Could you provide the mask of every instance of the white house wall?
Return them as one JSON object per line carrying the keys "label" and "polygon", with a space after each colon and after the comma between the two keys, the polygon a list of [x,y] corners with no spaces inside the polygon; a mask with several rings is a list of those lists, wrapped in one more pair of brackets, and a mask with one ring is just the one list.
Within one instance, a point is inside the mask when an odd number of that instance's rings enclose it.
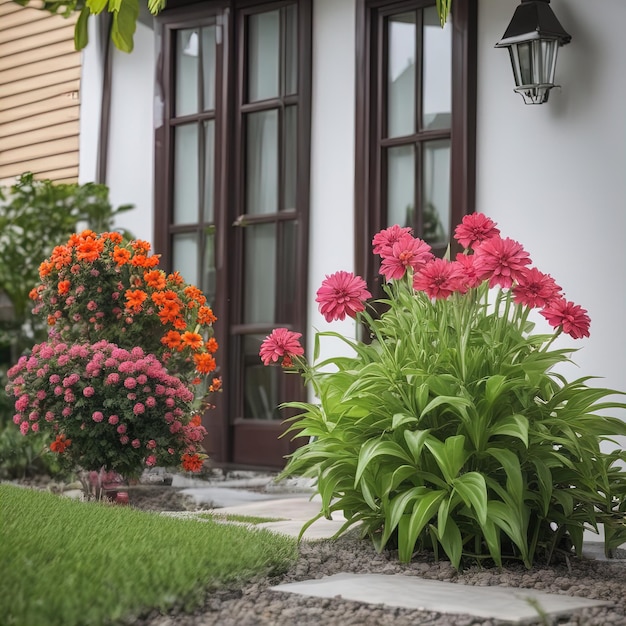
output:
{"label": "white house wall", "polygon": [[[110,201],[113,206],[133,204],[135,209],[120,216],[115,225],[131,231],[138,238],[151,241],[153,236],[154,102],[155,74],[155,53],[154,30],[139,22],[135,33],[133,53],[129,54],[114,49],[111,94],[110,126],[106,182],[110,189]],[[81,119],[79,182],[83,184],[95,180],[99,130],[99,121],[102,92],[103,58],[97,41],[94,20],[90,20],[90,43],[83,53]]]}
{"label": "white house wall", "polygon": [[493,217],[506,235],[523,243],[538,268],[551,274],[563,288],[568,298],[587,309],[591,318],[591,338],[574,342],[560,341],[560,346],[574,345],[582,349],[572,357],[579,367],[567,369],[568,379],[588,374],[603,377],[596,384],[626,391],[626,247],[623,242],[626,231],[626,118],[624,114],[626,84],[622,77],[626,48],[622,27],[626,18],[626,3],[622,0],[552,0],[551,6],[573,41],[559,50],[556,82],[563,87],[551,93],[548,104],[527,106],[513,90],[513,76],[507,51],[492,47],[502,36],[519,1],[515,0],[480,0],[478,44],[477,158],[477,209]]}

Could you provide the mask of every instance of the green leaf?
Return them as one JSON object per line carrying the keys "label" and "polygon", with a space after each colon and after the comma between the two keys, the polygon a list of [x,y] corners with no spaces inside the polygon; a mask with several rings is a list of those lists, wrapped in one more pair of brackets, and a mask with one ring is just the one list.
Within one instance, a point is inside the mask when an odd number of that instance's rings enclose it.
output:
{"label": "green leaf", "polygon": [[519,459],[515,453],[510,450],[501,448],[488,448],[485,453],[495,458],[502,466],[507,477],[506,488],[514,503],[519,506],[523,506],[524,494],[524,483]]}
{"label": "green leaf", "polygon": [[458,415],[467,418],[467,413],[466,408],[473,404],[466,398],[458,396],[446,396],[440,395],[431,400],[421,413],[422,418],[435,409],[443,405],[448,405],[453,408]]}
{"label": "green leaf", "polygon": [[529,427],[528,420],[524,415],[518,414],[514,414],[503,418],[498,419],[497,423],[489,428],[488,438],[498,435],[506,435],[519,438],[524,444],[528,449],[528,431]]}
{"label": "green leaf", "polygon": [[459,568],[460,561],[462,556],[463,542],[460,530],[454,519],[448,519],[444,532],[439,535],[439,541],[455,569]]}
{"label": "green leaf", "polygon": [[392,418],[392,424],[391,429],[395,430],[401,426],[406,424],[418,422],[418,418],[413,415],[408,414],[404,413],[395,413]]}
{"label": "green leaf", "polygon": [[531,565],[529,560],[527,539],[523,527],[523,521],[520,517],[519,513],[514,508],[503,502],[490,500],[488,503],[488,518],[504,531],[507,536],[513,541],[520,551],[524,563],[528,568]]}
{"label": "green leaf", "polygon": [[108,3],[108,0],[86,0],[86,5],[90,10],[92,14],[97,14],[101,13]]}
{"label": "green leaf", "polygon": [[133,49],[133,38],[139,13],[139,5],[138,0],[123,0],[120,6],[120,10],[113,13],[113,19],[111,37],[115,45],[119,50],[130,53]]}
{"label": "green leaf", "polygon": [[84,6],[80,13],[75,26],[74,35],[74,45],[76,50],[82,50],[87,46],[89,38],[88,35],[88,19],[90,15],[90,11],[88,7]]}
{"label": "green leaf", "polygon": [[481,526],[485,524],[487,519],[487,492],[486,483],[483,475],[478,472],[470,472],[460,476],[451,482],[455,490],[461,497],[466,505],[475,511],[477,520]]}
{"label": "green leaf", "polygon": [[421,453],[425,442],[430,433],[429,429],[425,430],[417,430],[413,431],[409,430],[405,430],[403,434],[409,450],[416,465],[420,462]]}
{"label": "green leaf", "polygon": [[412,460],[401,446],[394,441],[386,440],[368,440],[362,447],[359,453],[358,462],[354,482],[355,489],[357,487],[364,471],[368,467],[372,460],[380,456],[390,456],[410,464]]}
{"label": "green leaf", "polygon": [[425,442],[425,446],[429,449],[436,461],[447,483],[451,484],[454,478],[458,475],[466,460],[469,454],[464,450],[465,440],[465,435],[457,435],[447,438],[444,443],[433,437],[428,437]]}
{"label": "green leaf", "polygon": [[489,405],[493,405],[498,397],[505,387],[506,377],[502,375],[495,375],[488,378],[485,387],[485,398]]}
{"label": "green leaf", "polygon": [[398,554],[400,562],[409,562],[413,553],[419,535],[436,513],[441,501],[448,493],[439,489],[438,491],[430,491],[415,501],[412,513],[410,515],[403,515],[398,524]]}

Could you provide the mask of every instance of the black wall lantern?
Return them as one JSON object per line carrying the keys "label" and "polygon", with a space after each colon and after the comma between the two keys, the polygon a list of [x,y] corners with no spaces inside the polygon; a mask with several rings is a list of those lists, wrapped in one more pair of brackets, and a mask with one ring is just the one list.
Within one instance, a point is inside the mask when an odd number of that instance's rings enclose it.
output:
{"label": "black wall lantern", "polygon": [[508,48],[513,69],[516,86],[515,91],[521,94],[526,104],[539,104],[547,102],[550,90],[554,87],[554,80],[558,47],[570,43],[571,37],[562,27],[549,5],[550,0],[524,0],[516,9],[514,15],[502,39],[495,46]]}

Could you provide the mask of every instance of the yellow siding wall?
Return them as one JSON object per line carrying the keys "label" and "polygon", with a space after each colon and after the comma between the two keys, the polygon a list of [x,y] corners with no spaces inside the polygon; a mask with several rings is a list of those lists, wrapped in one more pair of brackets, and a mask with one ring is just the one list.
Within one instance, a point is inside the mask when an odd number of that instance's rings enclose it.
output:
{"label": "yellow siding wall", "polygon": [[33,172],[38,179],[49,179],[59,182],[78,182],[79,121],[79,99],[81,55],[74,50],[73,37],[75,17],[67,19],[33,8],[20,6],[10,0],[0,0],[0,180],[9,180],[27,171]]}

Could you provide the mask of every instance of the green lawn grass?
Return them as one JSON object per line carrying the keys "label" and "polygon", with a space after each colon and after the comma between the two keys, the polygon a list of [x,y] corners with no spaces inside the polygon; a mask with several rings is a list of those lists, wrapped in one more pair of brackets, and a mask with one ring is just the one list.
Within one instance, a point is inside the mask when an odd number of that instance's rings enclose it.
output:
{"label": "green lawn grass", "polygon": [[165,610],[174,606],[191,609],[198,605],[212,588],[240,583],[259,575],[275,574],[285,570],[296,558],[297,551],[295,539],[264,531],[209,521],[173,518],[124,507],[75,501],[48,493],[0,484],[0,622],[7,626],[45,625],[74,626],[109,624],[117,621],[132,622],[132,618],[154,608]]}

